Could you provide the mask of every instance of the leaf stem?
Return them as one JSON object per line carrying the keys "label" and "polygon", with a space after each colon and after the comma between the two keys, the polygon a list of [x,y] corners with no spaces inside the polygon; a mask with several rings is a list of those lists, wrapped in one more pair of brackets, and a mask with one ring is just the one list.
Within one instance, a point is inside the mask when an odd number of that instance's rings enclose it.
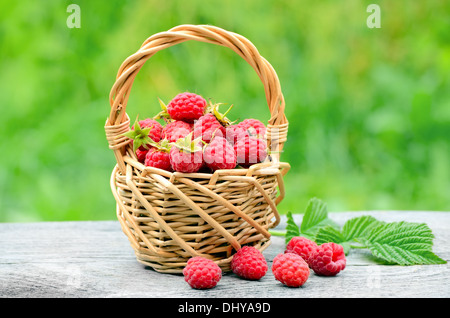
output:
{"label": "leaf stem", "polygon": [[356,249],[363,249],[368,248],[366,246],[362,245],[350,245],[351,248]]}
{"label": "leaf stem", "polygon": [[285,231],[281,231],[269,230],[269,232],[271,235],[278,236],[282,236],[284,237],[286,233]]}

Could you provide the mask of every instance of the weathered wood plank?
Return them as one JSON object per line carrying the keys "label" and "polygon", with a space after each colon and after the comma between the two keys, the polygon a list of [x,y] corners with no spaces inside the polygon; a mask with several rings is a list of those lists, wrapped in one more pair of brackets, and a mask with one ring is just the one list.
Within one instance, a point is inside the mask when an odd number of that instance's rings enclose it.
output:
{"label": "weathered wood plank", "polygon": [[[450,269],[448,264],[425,266],[397,266],[377,265],[366,251],[354,251],[349,255],[347,268],[336,277],[319,277],[312,273],[306,284],[298,289],[288,288],[277,282],[270,271],[259,281],[246,281],[233,274],[226,274],[215,288],[210,290],[193,290],[184,281],[181,275],[161,274],[137,262],[132,249],[118,222],[114,221],[96,222],[57,222],[0,224],[0,297],[149,297],[172,298],[286,298],[297,297],[301,298],[320,297],[450,297]],[[359,212],[331,213],[331,217],[338,223],[343,224],[347,219],[364,214],[370,214],[381,220],[394,221],[426,222],[432,229],[436,237],[433,250],[442,258],[450,261],[450,251],[448,247],[450,240],[450,212],[393,212]],[[264,253],[270,265],[274,255],[284,252],[284,240],[280,237],[273,237],[272,244]],[[285,226],[284,219],[277,230],[281,230]],[[296,216],[296,220],[300,220],[301,216]]]}

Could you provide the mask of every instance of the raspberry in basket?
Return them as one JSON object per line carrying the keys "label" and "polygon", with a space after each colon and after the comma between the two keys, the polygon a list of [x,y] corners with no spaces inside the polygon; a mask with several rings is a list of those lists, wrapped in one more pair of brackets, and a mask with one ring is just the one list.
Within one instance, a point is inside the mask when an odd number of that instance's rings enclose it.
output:
{"label": "raspberry in basket", "polygon": [[200,138],[192,140],[192,132],[184,138],[179,139],[178,141],[172,144],[169,155],[170,163],[174,171],[188,173],[193,173],[199,171],[203,164],[203,153]]}
{"label": "raspberry in basket", "polygon": [[249,135],[248,131],[244,128],[238,125],[230,125],[226,127],[226,139],[234,146],[235,143],[239,140],[245,137],[248,137]]}
{"label": "raspberry in basket", "polygon": [[137,159],[139,162],[143,163],[145,162],[145,158],[148,151],[148,149],[146,149],[142,150],[138,148],[135,153],[136,153]]}
{"label": "raspberry in basket", "polygon": [[193,288],[198,289],[209,289],[215,287],[220,280],[222,276],[222,271],[216,263],[209,259],[197,256],[189,259],[186,266],[183,270],[183,274],[186,282]]}
{"label": "raspberry in basket", "polygon": [[179,120],[191,123],[200,118],[205,112],[207,105],[206,100],[201,96],[193,93],[185,92],[179,94],[173,98],[167,106],[167,112],[171,118],[175,120]]}
{"label": "raspberry in basket", "polygon": [[331,242],[329,243],[325,243],[317,247],[314,252],[310,256],[310,266],[313,271],[318,275],[325,276],[333,276],[337,275],[340,271],[344,270],[346,265],[346,260],[343,248],[341,245]]}
{"label": "raspberry in basket", "polygon": [[237,163],[243,167],[248,167],[254,164],[264,161],[267,156],[267,146],[266,142],[262,139],[252,136],[248,136],[250,137],[245,137],[237,141],[234,147],[236,153],[237,159]]}
{"label": "raspberry in basket", "polygon": [[143,119],[145,120],[136,121],[131,130],[123,134],[131,139],[133,143],[133,149],[135,152],[138,148],[142,151],[148,150],[151,146],[150,144],[153,142],[159,142],[161,139],[162,128],[163,128],[161,124],[155,120],[150,118]]}
{"label": "raspberry in basket", "polygon": [[310,272],[308,265],[300,256],[294,253],[286,253],[282,254],[278,254],[273,260],[272,269],[275,279],[279,281],[285,285],[291,287],[300,287],[308,280]]}
{"label": "raspberry in basket", "polygon": [[164,139],[157,144],[153,144],[152,143],[153,147],[149,149],[145,157],[145,163],[144,161],[145,166],[155,167],[161,169],[168,171],[172,171],[172,167],[170,161],[170,146],[167,140]]}
{"label": "raspberry in basket", "polygon": [[264,137],[266,132],[266,128],[264,124],[260,121],[256,119],[249,118],[244,120],[237,125],[239,126],[250,132],[252,135],[256,135],[260,137]]}
{"label": "raspberry in basket", "polygon": [[231,263],[231,269],[234,273],[243,278],[251,280],[258,280],[264,276],[268,270],[268,266],[266,260],[263,255],[259,250],[252,246],[244,246],[236,252],[233,256]]}
{"label": "raspberry in basket", "polygon": [[221,169],[232,169],[236,167],[236,155],[233,146],[224,138],[219,136],[215,136],[209,144],[205,146],[203,153],[203,159],[207,166],[209,168],[214,171]]}
{"label": "raspberry in basket", "polygon": [[225,127],[219,122],[215,115],[211,113],[207,113],[199,118],[194,124],[194,137],[197,138],[201,137],[204,142],[209,143],[214,136],[218,136],[225,137],[226,133]]}
{"label": "raspberry in basket", "polygon": [[171,142],[176,142],[178,139],[186,137],[192,130],[192,124],[187,123],[187,122],[177,120],[168,123],[163,127],[162,132],[162,138],[164,138]]}

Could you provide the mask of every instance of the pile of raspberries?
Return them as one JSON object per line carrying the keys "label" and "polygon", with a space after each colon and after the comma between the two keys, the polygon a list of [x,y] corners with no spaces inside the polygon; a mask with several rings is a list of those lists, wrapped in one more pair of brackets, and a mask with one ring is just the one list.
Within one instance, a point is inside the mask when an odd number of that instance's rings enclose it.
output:
{"label": "pile of raspberries", "polygon": [[[335,276],[346,267],[346,259],[342,246],[332,242],[319,245],[304,237],[298,236],[291,239],[287,245],[284,253],[280,253],[273,259],[272,268],[272,272],[276,280],[289,287],[299,287],[305,284],[309,277],[310,273],[310,269],[316,274],[320,276]],[[203,257],[197,256],[189,259],[186,266],[183,271],[184,279],[192,288],[199,289],[207,289],[215,287],[222,277],[222,272],[220,267],[213,261]],[[231,269],[233,273],[242,278],[249,280],[259,280],[267,273],[268,269],[267,261],[261,252],[253,246],[244,246],[233,255],[231,263]]]}
{"label": "pile of raspberries", "polygon": [[[153,117],[136,121],[131,130],[124,135],[132,139],[133,148],[138,161],[148,166],[172,172],[194,173],[199,172],[212,172],[222,169],[233,169],[239,166],[246,168],[253,164],[263,162],[267,156],[267,144],[265,140],[266,128],[261,121],[254,119],[245,119],[238,123],[231,123],[226,116],[231,107],[223,114],[218,109],[221,104],[207,103],[203,97],[193,93],[185,92],[177,95],[166,105],[160,100],[162,111]],[[165,121],[162,125],[157,119]]]}

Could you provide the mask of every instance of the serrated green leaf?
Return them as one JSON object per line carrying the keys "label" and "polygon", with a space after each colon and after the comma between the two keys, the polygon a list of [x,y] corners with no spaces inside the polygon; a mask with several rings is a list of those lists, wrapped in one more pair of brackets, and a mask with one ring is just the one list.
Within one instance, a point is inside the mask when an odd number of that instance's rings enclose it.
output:
{"label": "serrated green leaf", "polygon": [[326,227],[321,227],[317,232],[315,239],[316,243],[320,245],[321,244],[330,242],[339,243],[345,242],[345,239],[339,230],[331,226],[324,226]]}
{"label": "serrated green leaf", "polygon": [[342,229],[342,234],[345,241],[352,241],[359,238],[363,238],[369,235],[372,229],[383,222],[376,220],[374,217],[366,215],[367,216],[363,216],[350,219],[345,223]]}
{"label": "serrated green leaf", "polygon": [[304,214],[302,222],[300,228],[300,234],[308,238],[314,238],[318,230],[322,227],[328,226],[337,227],[335,222],[328,218],[328,212],[326,203],[321,200],[317,198],[312,198],[309,202]]}
{"label": "serrated green leaf", "polygon": [[443,264],[447,262],[440,258],[432,252],[432,242],[434,237],[430,228],[425,224],[421,223],[399,222],[388,223],[380,224],[373,228],[371,234],[367,236],[364,240],[366,247],[371,251],[373,255],[389,263],[403,265],[436,264]]}
{"label": "serrated green leaf", "polygon": [[401,221],[403,222],[396,222],[381,224],[374,228],[372,232],[368,237],[368,240],[377,242],[382,243],[388,243],[392,245],[399,245],[418,242],[425,243],[431,248],[434,237],[430,228],[426,224],[422,223],[415,223],[407,222]]}
{"label": "serrated green leaf", "polygon": [[298,236],[300,235],[300,231],[299,228],[295,222],[292,214],[291,211],[288,211],[286,217],[287,215],[287,221],[285,239],[285,243],[288,244],[288,243],[293,237]]}
{"label": "serrated green leaf", "polygon": [[301,232],[306,232],[313,227],[317,225],[328,217],[327,207],[326,203],[316,198],[312,198],[309,202],[304,215],[301,226],[300,228]]}
{"label": "serrated green leaf", "polygon": [[377,257],[390,264],[407,265],[423,265],[440,264],[444,264],[447,262],[440,258],[432,252],[427,250],[418,251],[420,250],[411,251],[400,247],[394,246],[387,244],[381,244],[374,242],[367,246],[374,256]]}
{"label": "serrated green leaf", "polygon": [[351,249],[351,245],[349,241],[346,241],[345,237],[342,234],[337,228],[330,226],[324,226],[326,227],[321,227],[316,234],[315,238],[314,239],[316,243],[320,245],[325,243],[332,242],[339,244],[343,246],[345,255],[347,255]]}

